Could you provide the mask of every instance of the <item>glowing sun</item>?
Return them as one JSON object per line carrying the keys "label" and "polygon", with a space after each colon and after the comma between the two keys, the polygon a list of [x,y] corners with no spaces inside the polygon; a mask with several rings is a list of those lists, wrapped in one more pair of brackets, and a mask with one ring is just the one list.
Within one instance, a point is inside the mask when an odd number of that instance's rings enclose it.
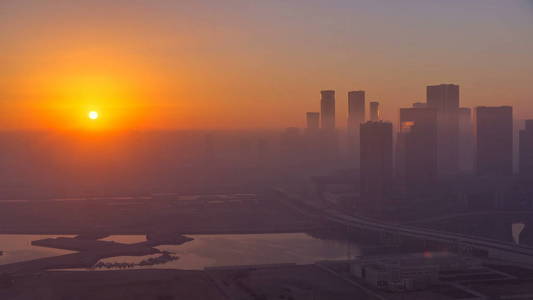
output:
{"label": "glowing sun", "polygon": [[92,120],[95,120],[99,118],[99,113],[96,111],[90,111],[88,114],[88,118]]}

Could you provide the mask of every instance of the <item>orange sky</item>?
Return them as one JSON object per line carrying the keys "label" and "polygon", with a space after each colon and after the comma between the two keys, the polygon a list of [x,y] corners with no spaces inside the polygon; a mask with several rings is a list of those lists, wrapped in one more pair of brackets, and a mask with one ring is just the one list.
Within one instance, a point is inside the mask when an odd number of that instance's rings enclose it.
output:
{"label": "orange sky", "polygon": [[[369,99],[383,102],[385,119],[395,120],[398,108],[425,99],[425,84],[456,83],[462,87],[462,101],[465,106],[510,104],[515,106],[521,118],[533,118],[533,4],[527,0],[506,1],[494,0],[449,1],[429,0],[388,1],[382,0],[338,0],[325,2],[316,0],[270,1],[205,1],[135,0],[127,1],[4,0],[0,4],[0,103],[4,113],[0,123],[1,129],[79,129],[90,128],[113,129],[149,129],[278,128],[303,125],[305,111],[318,111],[320,89],[337,89],[338,126],[345,126],[346,92],[352,89],[365,89]],[[98,110],[101,116],[97,123],[86,118],[89,110]]]}

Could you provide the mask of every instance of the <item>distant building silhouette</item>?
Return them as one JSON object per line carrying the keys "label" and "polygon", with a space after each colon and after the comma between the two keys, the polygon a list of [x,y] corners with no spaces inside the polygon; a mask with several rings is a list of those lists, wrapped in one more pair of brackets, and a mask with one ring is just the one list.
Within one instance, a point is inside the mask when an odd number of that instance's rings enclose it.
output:
{"label": "distant building silhouette", "polygon": [[519,144],[519,169],[520,175],[524,178],[533,179],[533,120],[525,120],[525,129],[520,131]]}
{"label": "distant building silhouette", "polygon": [[398,153],[396,162],[398,174],[408,191],[415,191],[428,188],[436,181],[437,171],[437,110],[433,108],[402,108],[400,111],[400,124],[397,149]]}
{"label": "distant building silhouette", "polygon": [[440,175],[455,175],[459,169],[459,113],[460,93],[458,85],[450,84],[442,84],[440,85],[427,86],[427,103],[428,107],[436,109],[438,113],[438,125],[437,129],[438,143],[438,171]]}
{"label": "distant building silhouette", "polygon": [[348,131],[357,133],[360,129],[360,125],[365,122],[365,91],[349,91],[348,94]]}
{"label": "distant building silhouette", "polygon": [[476,107],[477,129],[477,143],[476,147],[477,151],[476,163],[477,175],[511,176],[513,172],[513,111],[511,106],[503,106],[501,107]]}
{"label": "distant building silhouette", "polygon": [[390,194],[392,186],[393,166],[393,127],[391,123],[379,122],[368,122],[361,125],[360,136],[360,141],[361,149],[360,153],[361,169],[361,199],[366,205],[378,210],[383,209],[384,203]]}
{"label": "distant building silhouette", "polygon": [[347,133],[347,140],[346,147],[347,145],[348,156],[350,157],[351,167],[355,167],[359,166],[360,154],[360,125],[365,122],[365,91],[349,91],[348,94],[348,110]]}
{"label": "distant building silhouette", "polygon": [[320,144],[321,142],[320,152],[322,157],[325,161],[329,161],[334,160],[338,158],[339,144],[338,137],[336,129],[335,106],[335,91],[331,90],[325,90],[321,92],[321,114],[320,112],[321,121]]}
{"label": "distant building silhouette", "polygon": [[321,92],[321,128],[325,130],[334,130],[336,126],[335,123],[335,91],[331,90],[325,90]]}
{"label": "distant building silhouette", "polygon": [[427,104],[429,107],[436,108],[440,112],[444,111],[449,112],[455,112],[459,107],[460,102],[459,97],[459,86],[452,84],[443,84],[439,85],[427,86]]}
{"label": "distant building silhouette", "polygon": [[473,172],[474,168],[474,151],[475,147],[474,134],[474,129],[472,115],[472,110],[469,108],[460,108],[459,111],[459,167],[462,172]]}
{"label": "distant building silhouette", "polygon": [[370,121],[379,121],[381,118],[380,106],[379,102],[370,102]]}
{"label": "distant building silhouette", "polygon": [[415,108],[424,108],[428,107],[427,103],[420,102],[417,102],[413,103],[412,107]]}
{"label": "distant building silhouette", "polygon": [[318,112],[307,112],[306,115],[307,127],[307,131],[311,132],[314,131],[318,131],[318,130],[320,127],[320,113]]}
{"label": "distant building silhouette", "polygon": [[289,127],[285,129],[281,135],[281,146],[292,150],[296,150],[298,146],[299,146],[298,141],[300,137],[300,129],[296,127]]}
{"label": "distant building silhouette", "polygon": [[280,144],[281,156],[285,159],[287,164],[297,164],[302,158],[301,156],[302,152],[303,142],[301,134],[300,129],[295,127],[289,127],[284,130],[281,135]]}
{"label": "distant building silhouette", "polygon": [[323,156],[324,146],[321,139],[322,135],[320,131],[320,112],[307,112],[306,117],[307,122],[307,126],[304,138],[307,151],[305,151],[306,159],[309,161],[320,161]]}

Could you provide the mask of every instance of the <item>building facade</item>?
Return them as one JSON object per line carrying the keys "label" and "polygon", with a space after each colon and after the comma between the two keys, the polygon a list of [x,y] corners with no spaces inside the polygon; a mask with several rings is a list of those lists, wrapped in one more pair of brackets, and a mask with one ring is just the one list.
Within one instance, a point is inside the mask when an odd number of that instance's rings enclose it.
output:
{"label": "building facade", "polygon": [[334,130],[336,126],[335,113],[335,91],[331,90],[321,91],[321,114],[320,112],[321,120],[321,128],[324,130]]}
{"label": "building facade", "polygon": [[361,125],[361,134],[360,141],[361,149],[360,154],[361,168],[360,177],[361,183],[360,185],[362,202],[367,206],[371,206],[372,209],[378,210],[382,210],[391,192],[393,172],[393,128],[392,123],[384,122],[370,122]]}
{"label": "building facade", "polygon": [[442,176],[448,176],[457,174],[459,170],[459,118],[460,90],[458,85],[450,84],[437,85],[427,86],[426,92],[427,96],[427,106],[437,110],[438,116],[437,132],[438,152],[438,174]]}
{"label": "building facade", "polygon": [[375,102],[370,102],[370,121],[377,121],[381,120],[381,113],[380,108],[380,104],[381,103],[373,101]]}
{"label": "building facade", "polygon": [[524,129],[520,131],[519,140],[519,170],[521,178],[529,179],[533,179],[533,120],[526,120]]}
{"label": "building facade", "polygon": [[360,124],[365,123],[365,91],[349,91],[348,94],[348,130],[352,132],[360,130]]}
{"label": "building facade", "polygon": [[475,147],[474,136],[474,127],[472,115],[472,110],[469,108],[460,108],[459,111],[459,168],[461,172],[466,173],[472,173],[474,169],[474,151]]}
{"label": "building facade", "polygon": [[476,107],[476,169],[477,175],[484,176],[511,176],[513,173],[513,109],[509,106],[504,106],[500,107]]}
{"label": "building facade", "polygon": [[396,165],[398,173],[398,177],[402,180],[404,187],[409,191],[414,191],[428,188],[435,183],[437,176],[437,110],[432,108],[413,108],[400,108],[400,119],[398,139]]}

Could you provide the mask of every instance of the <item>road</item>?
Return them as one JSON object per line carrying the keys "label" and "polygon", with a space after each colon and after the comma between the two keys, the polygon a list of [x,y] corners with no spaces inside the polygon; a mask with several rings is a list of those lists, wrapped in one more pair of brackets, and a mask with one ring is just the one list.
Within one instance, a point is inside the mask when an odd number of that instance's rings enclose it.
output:
{"label": "road", "polygon": [[505,211],[507,210],[496,211],[492,210],[490,211],[484,211],[468,212],[452,214],[442,216],[434,217],[412,221],[404,223],[406,225],[411,225],[429,223],[444,221],[448,221],[455,218],[471,217],[476,216],[488,216],[496,214],[501,215],[517,216],[524,217],[524,220],[533,218],[533,211],[529,210],[511,210]]}
{"label": "road", "polygon": [[487,251],[489,257],[522,263],[533,264],[533,247],[480,237],[440,231],[405,225],[393,224],[360,216],[345,214],[333,209],[313,209],[311,206],[298,204],[302,203],[298,198],[291,196],[283,190],[277,189],[276,191],[284,204],[302,214],[312,217],[320,217],[329,221],[349,227],[381,232],[385,232],[390,234],[459,246],[463,248],[469,248]]}

